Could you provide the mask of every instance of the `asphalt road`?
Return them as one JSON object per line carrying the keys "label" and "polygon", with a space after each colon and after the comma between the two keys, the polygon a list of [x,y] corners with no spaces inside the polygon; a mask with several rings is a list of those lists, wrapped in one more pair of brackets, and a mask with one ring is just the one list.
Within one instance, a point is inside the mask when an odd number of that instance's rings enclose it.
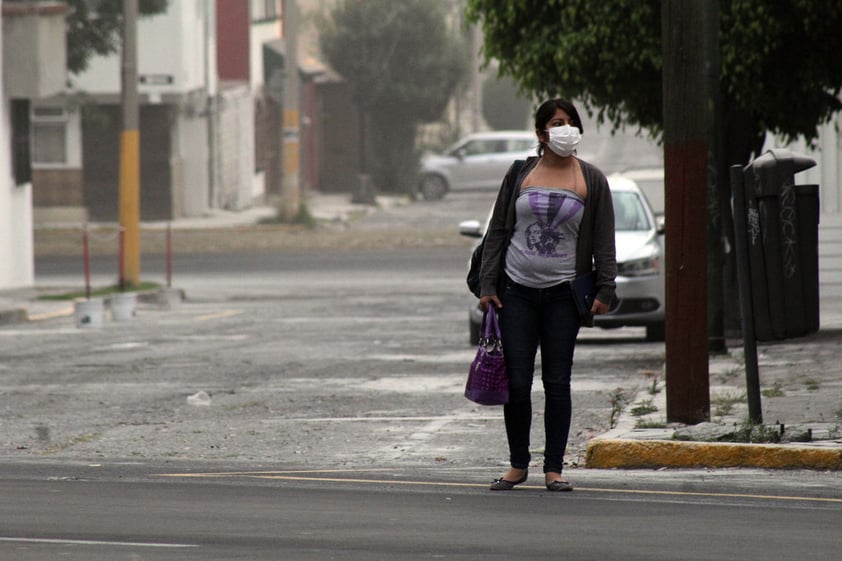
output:
{"label": "asphalt road", "polygon": [[698,474],[662,475],[657,485],[643,477],[608,474],[584,475],[584,485],[572,494],[550,494],[534,485],[506,493],[490,493],[478,473],[447,471],[406,471],[398,468],[340,473],[289,470],[209,472],[172,466],[119,467],[52,464],[39,467],[23,476],[0,468],[0,558],[9,561],[60,559],[93,561],[136,560],[158,561],[309,560],[537,559],[556,558],[600,561],[606,559],[641,560],[826,560],[838,557],[837,529],[842,520],[842,498],[817,497],[815,489],[796,495],[780,495],[795,488],[797,477],[782,477],[775,488],[763,489],[764,474],[722,476]]}
{"label": "asphalt road", "polygon": [[[474,350],[468,343],[468,292],[463,290],[464,247],[377,250],[226,254],[185,258],[192,266],[177,278],[189,297],[177,311],[141,306],[134,322],[108,323],[100,330],[75,329],[72,317],[1,329],[0,341],[5,353],[3,389],[8,399],[7,422],[0,427],[1,442],[17,456],[47,455],[52,458],[244,459],[263,462],[293,459],[305,466],[379,465],[385,462],[469,465],[503,465],[506,457],[500,408],[482,408],[463,399],[461,392]],[[576,408],[569,461],[579,463],[588,439],[608,429],[617,387],[630,393],[647,383],[646,372],[660,368],[664,345],[643,342],[643,329],[585,333],[577,351]],[[186,398],[202,390],[210,395],[211,407],[190,406]],[[63,284],[63,276],[43,274],[38,278]],[[543,441],[541,422],[535,425],[536,447]]]}

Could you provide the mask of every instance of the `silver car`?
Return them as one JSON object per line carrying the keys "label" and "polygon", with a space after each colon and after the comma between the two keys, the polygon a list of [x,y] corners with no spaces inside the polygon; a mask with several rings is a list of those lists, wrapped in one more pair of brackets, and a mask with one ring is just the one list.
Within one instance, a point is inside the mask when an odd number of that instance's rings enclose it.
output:
{"label": "silver car", "polygon": [[[648,200],[634,181],[620,174],[614,174],[608,177],[615,211],[615,239],[618,268],[616,301],[609,313],[596,316],[594,320],[595,326],[608,329],[626,326],[641,326],[646,328],[646,339],[650,341],[664,341],[665,305],[664,247],[663,240],[664,226],[662,218],[654,214]],[[474,301],[469,308],[469,332],[471,344],[477,344],[482,313]],[[480,239],[487,226],[474,219],[460,223],[460,234]]]}
{"label": "silver car", "polygon": [[425,200],[437,200],[443,198],[450,191],[499,188],[504,174],[515,159],[523,159],[536,153],[537,140],[534,132],[524,131],[496,131],[468,135],[453,145],[440,155],[430,155],[422,159],[420,172],[419,191]]}

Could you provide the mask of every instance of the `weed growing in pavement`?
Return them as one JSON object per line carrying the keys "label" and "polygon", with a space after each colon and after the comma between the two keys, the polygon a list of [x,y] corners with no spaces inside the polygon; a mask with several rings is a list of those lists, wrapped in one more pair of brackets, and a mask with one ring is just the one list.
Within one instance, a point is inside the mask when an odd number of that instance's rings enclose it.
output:
{"label": "weed growing in pavement", "polygon": [[618,387],[609,396],[611,407],[611,412],[609,421],[610,425],[610,428],[614,428],[620,415],[628,403],[628,398],[623,389]]}
{"label": "weed growing in pavement", "polygon": [[806,389],[809,391],[816,391],[818,390],[820,386],[819,382],[812,378],[806,378],[804,381]]}
{"label": "weed growing in pavement", "polygon": [[779,382],[775,382],[772,387],[762,390],[761,393],[764,397],[774,398],[775,397],[782,397],[785,395],[780,383]]}
{"label": "weed growing in pavement", "polygon": [[733,410],[735,404],[746,402],[747,398],[745,392],[723,392],[725,393],[716,394],[711,397],[711,405],[714,406],[714,410],[713,414],[716,416],[722,416],[729,415]]}
{"label": "weed growing in pavement", "polygon": [[840,420],[842,420],[842,408],[840,408],[835,411],[835,417]]}
{"label": "weed growing in pavement", "polygon": [[781,441],[781,433],[779,428],[765,425],[753,425],[750,421],[746,419],[735,430],[733,442],[760,443],[776,443]]}
{"label": "weed growing in pavement", "polygon": [[667,427],[666,421],[662,418],[659,420],[654,420],[638,419],[635,425],[636,428],[641,429],[663,429]]}
{"label": "weed growing in pavement", "polygon": [[650,395],[657,395],[661,390],[658,379],[658,375],[656,371],[647,370],[643,372],[645,377],[650,381],[647,390]]}
{"label": "weed growing in pavement", "polygon": [[742,375],[743,367],[739,365],[733,366],[724,371],[717,374],[715,376],[718,382],[723,385],[731,382]]}
{"label": "weed growing in pavement", "polygon": [[658,411],[658,407],[653,404],[652,400],[643,400],[643,401],[635,405],[631,408],[630,413],[634,416],[639,417],[653,413]]}
{"label": "weed growing in pavement", "polygon": [[277,215],[273,217],[263,219],[258,223],[263,224],[296,224],[304,226],[311,229],[317,226],[318,222],[314,216],[310,212],[306,204],[303,202],[299,204],[299,210],[298,215],[293,218],[288,220],[283,218],[279,208]]}

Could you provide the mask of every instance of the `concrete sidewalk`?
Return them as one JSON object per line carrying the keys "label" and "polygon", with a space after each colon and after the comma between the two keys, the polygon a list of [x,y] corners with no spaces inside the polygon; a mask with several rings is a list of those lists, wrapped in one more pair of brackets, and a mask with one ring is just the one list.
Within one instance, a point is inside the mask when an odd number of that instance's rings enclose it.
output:
{"label": "concrete sidewalk", "polygon": [[730,355],[709,357],[711,422],[693,426],[666,423],[666,399],[661,372],[659,384],[630,398],[615,428],[590,442],[586,454],[587,466],[593,468],[705,468],[744,467],[789,469],[842,470],[842,366],[839,355],[842,344],[842,214],[825,214],[820,217],[819,236],[820,302],[820,331],[814,335],[782,341],[757,343],[763,424],[748,435],[745,372],[742,341],[729,341]]}
{"label": "concrete sidewalk", "polygon": [[648,387],[629,399],[614,429],[592,440],[587,447],[586,464],[588,468],[734,468],[842,470],[842,376],[838,356],[842,343],[842,327],[836,326],[810,336],[773,343],[757,343],[763,424],[752,428],[748,422],[742,341],[730,341],[730,354],[709,357],[711,412],[711,422],[692,426],[666,422],[666,393],[661,376]]}

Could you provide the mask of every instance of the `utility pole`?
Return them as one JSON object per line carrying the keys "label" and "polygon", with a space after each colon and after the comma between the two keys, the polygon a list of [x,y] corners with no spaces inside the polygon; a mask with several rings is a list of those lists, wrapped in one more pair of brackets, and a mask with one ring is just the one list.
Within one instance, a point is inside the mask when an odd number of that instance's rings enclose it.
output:
{"label": "utility pole", "polygon": [[121,65],[122,132],[120,138],[119,214],[120,223],[124,234],[123,258],[124,262],[124,277],[120,281],[132,286],[138,286],[140,282],[140,237],[139,232],[140,210],[139,120],[138,99],[137,36],[138,0],[123,0],[123,39]]}
{"label": "utility pole", "polygon": [[708,358],[707,285],[707,219],[708,137],[714,117],[706,45],[711,36],[716,37],[717,22],[713,21],[711,9],[717,0],[662,0],[663,91],[666,237],[666,384],[668,421],[695,424],[709,419],[710,408]]}
{"label": "utility pole", "polygon": [[283,32],[285,43],[283,110],[282,148],[283,170],[280,217],[285,221],[294,221],[300,214],[300,150],[299,81],[297,34],[298,21],[297,0],[283,0]]}

